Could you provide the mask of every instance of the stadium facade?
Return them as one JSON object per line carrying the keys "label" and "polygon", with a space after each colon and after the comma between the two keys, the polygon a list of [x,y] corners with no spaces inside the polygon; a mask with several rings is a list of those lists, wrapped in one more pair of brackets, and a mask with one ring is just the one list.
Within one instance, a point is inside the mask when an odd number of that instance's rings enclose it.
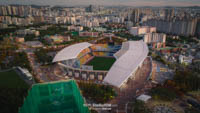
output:
{"label": "stadium facade", "polygon": [[[94,81],[114,86],[118,88],[122,87],[125,82],[131,77],[134,77],[135,73],[139,67],[141,67],[143,63],[149,52],[148,47],[142,40],[138,41],[131,41],[123,42],[122,45],[118,45],[98,44],[91,44],[87,42],[80,43],[69,46],[58,52],[56,56],[54,57],[53,62],[57,62],[61,67],[68,77],[77,79]],[[86,65],[89,61],[93,59],[95,57],[112,57],[116,59],[116,60],[109,70],[93,70],[93,67]]]}

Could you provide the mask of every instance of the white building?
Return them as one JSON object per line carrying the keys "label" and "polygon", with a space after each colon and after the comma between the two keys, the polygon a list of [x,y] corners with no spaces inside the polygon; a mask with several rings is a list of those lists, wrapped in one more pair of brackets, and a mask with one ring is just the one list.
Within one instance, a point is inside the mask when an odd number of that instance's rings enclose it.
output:
{"label": "white building", "polygon": [[29,80],[32,80],[32,75],[27,69],[19,67],[17,67],[21,72],[22,74],[26,76]]}
{"label": "white building", "polygon": [[27,45],[25,46],[33,47],[34,48],[38,48],[43,47],[43,44],[39,41],[28,41],[24,43]]}
{"label": "white building", "polygon": [[192,63],[192,60],[195,58],[192,56],[187,56],[189,57],[181,55],[179,57],[179,62],[182,64],[186,64],[187,65]]}
{"label": "white building", "polygon": [[143,34],[156,32],[156,27],[142,26],[140,27],[131,27],[129,31],[132,35],[136,36],[139,35],[143,35]]}
{"label": "white building", "polygon": [[0,28],[7,28],[9,26],[6,24],[0,23]]}
{"label": "white building", "polygon": [[150,98],[151,100],[151,96],[143,94],[139,96],[135,99],[142,101],[146,103]]}
{"label": "white building", "polygon": [[32,35],[39,36],[40,34],[40,32],[36,30],[26,29],[24,30],[19,30],[15,32],[19,35],[27,35],[28,34],[29,35],[34,34]]}
{"label": "white building", "polygon": [[69,30],[71,30],[80,31],[78,32],[83,31],[83,26],[75,26],[71,25],[73,26],[68,26],[67,29]]}
{"label": "white building", "polygon": [[156,42],[165,43],[166,41],[166,34],[160,33],[149,33],[145,34],[143,39],[145,43],[158,43]]}

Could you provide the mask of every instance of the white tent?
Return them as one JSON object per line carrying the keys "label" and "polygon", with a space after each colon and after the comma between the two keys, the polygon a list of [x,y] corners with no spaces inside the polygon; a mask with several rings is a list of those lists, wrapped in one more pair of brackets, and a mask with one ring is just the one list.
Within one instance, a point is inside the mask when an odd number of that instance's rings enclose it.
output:
{"label": "white tent", "polygon": [[137,99],[138,100],[145,102],[147,102],[150,98],[151,100],[151,96],[142,94],[143,95],[138,96]]}

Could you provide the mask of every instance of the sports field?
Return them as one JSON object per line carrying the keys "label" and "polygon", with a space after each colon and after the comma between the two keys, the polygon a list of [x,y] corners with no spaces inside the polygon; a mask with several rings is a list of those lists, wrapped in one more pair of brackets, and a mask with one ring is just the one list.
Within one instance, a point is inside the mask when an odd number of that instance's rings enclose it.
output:
{"label": "sports field", "polygon": [[116,60],[115,58],[105,57],[95,57],[85,65],[92,65],[94,70],[109,70],[113,64]]}
{"label": "sports field", "polygon": [[0,101],[1,107],[1,113],[18,113],[19,111],[19,107],[21,107],[24,101],[24,98],[27,94],[27,92],[30,86],[23,81],[18,75],[15,71],[16,70],[9,70],[11,71],[0,72],[0,93],[1,103]]}
{"label": "sports field", "polygon": [[27,83],[25,83],[25,81],[21,79],[17,73],[16,74],[15,70],[9,70],[11,71],[1,72],[0,73],[0,87],[7,88],[25,88],[25,89],[29,87]]}

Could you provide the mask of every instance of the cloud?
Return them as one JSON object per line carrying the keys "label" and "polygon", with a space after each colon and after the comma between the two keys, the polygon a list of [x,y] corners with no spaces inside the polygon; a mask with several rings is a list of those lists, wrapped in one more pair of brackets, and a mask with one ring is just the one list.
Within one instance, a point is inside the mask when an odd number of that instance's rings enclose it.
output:
{"label": "cloud", "polygon": [[0,0],[0,4],[30,4],[47,5],[68,5],[66,6],[75,5],[87,5],[91,4],[102,5],[121,5],[138,6],[169,6],[167,5],[174,6],[186,6],[199,5],[200,7],[200,0]]}

